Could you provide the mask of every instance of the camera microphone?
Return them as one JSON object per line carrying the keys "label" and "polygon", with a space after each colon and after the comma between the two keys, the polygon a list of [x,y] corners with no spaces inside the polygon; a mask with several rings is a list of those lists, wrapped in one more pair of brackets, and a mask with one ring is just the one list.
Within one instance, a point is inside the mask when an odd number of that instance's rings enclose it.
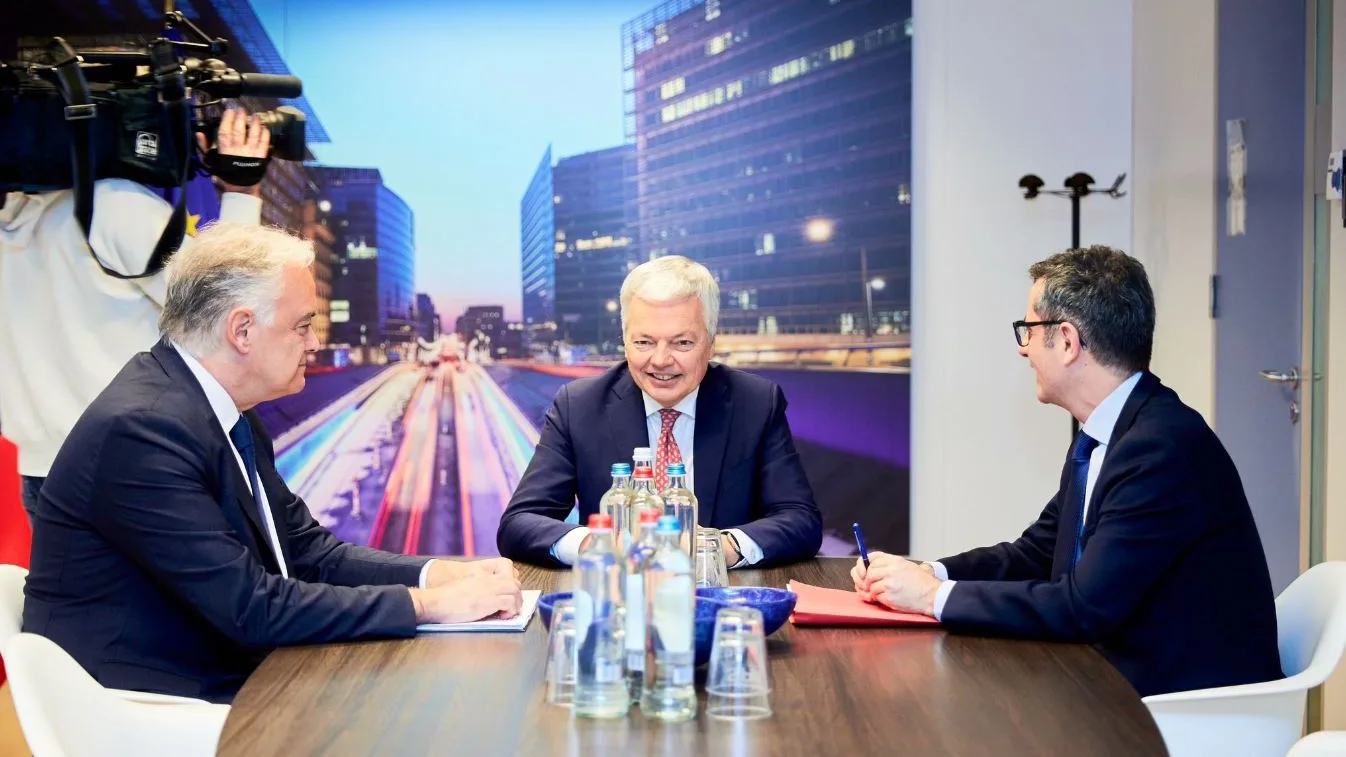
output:
{"label": "camera microphone", "polygon": [[294,76],[257,73],[239,73],[232,70],[227,70],[195,83],[196,87],[216,97],[225,98],[236,98],[246,96],[278,98],[299,98],[302,94],[302,81]]}

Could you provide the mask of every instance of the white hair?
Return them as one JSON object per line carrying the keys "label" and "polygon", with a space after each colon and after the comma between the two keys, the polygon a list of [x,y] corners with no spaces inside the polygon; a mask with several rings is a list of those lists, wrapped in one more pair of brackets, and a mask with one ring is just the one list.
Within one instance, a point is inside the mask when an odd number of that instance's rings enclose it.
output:
{"label": "white hair", "polygon": [[709,270],[704,266],[684,256],[673,255],[660,257],[642,264],[630,271],[621,287],[620,294],[622,329],[626,332],[628,307],[632,299],[637,297],[648,302],[660,303],[674,301],[696,296],[702,305],[705,324],[709,336],[712,340],[716,337],[720,302],[719,287]]}
{"label": "white hair", "polygon": [[206,228],[172,257],[166,268],[167,297],[159,322],[160,331],[197,358],[212,354],[225,344],[226,317],[238,307],[250,308],[263,325],[272,325],[287,267],[307,268],[315,261],[311,243],[280,229],[218,222]]}

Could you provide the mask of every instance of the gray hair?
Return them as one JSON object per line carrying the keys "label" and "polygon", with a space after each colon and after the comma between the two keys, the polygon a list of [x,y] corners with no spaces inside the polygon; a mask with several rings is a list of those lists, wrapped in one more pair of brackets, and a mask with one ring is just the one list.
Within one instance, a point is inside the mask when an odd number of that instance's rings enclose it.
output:
{"label": "gray hair", "polygon": [[659,303],[675,301],[695,295],[701,302],[706,328],[710,339],[714,340],[717,331],[720,296],[718,285],[708,268],[684,256],[672,255],[660,257],[637,266],[627,276],[620,290],[621,315],[623,335],[626,331],[628,306],[633,298]]}
{"label": "gray hair", "polygon": [[217,222],[205,229],[173,256],[166,268],[167,294],[164,309],[159,320],[160,332],[195,356],[203,358],[225,345],[225,317],[237,307],[251,308],[263,326],[272,324],[286,269],[290,267],[309,267],[315,259],[311,243],[280,229]]}
{"label": "gray hair", "polygon": [[[1151,361],[1156,314],[1154,296],[1142,263],[1118,250],[1101,244],[1085,248],[1068,250],[1034,264],[1028,270],[1033,281],[1043,280],[1043,291],[1034,305],[1040,319],[1068,321],[1078,329],[1081,343],[1100,365],[1130,372],[1147,370]],[[1057,327],[1048,326],[1044,335],[1044,345],[1050,346]]]}

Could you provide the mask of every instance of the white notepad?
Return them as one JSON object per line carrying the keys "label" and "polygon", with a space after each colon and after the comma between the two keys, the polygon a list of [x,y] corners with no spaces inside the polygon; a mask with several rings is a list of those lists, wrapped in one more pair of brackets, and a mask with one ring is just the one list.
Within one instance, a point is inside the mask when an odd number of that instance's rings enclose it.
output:
{"label": "white notepad", "polygon": [[541,594],[541,590],[522,590],[521,595],[522,600],[520,613],[511,619],[487,619],[464,623],[420,624],[416,629],[418,633],[490,632],[517,632],[525,630],[535,611]]}

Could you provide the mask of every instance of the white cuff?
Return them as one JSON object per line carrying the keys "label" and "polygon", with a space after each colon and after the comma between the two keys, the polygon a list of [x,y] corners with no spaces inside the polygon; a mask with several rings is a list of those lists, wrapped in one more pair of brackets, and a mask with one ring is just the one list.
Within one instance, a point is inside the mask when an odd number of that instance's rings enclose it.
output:
{"label": "white cuff", "polygon": [[948,573],[946,567],[939,561],[927,563],[933,568],[933,575],[943,581],[948,581],[949,579]]}
{"label": "white cuff", "polygon": [[578,560],[580,545],[590,532],[588,528],[581,526],[570,531],[554,543],[551,549],[552,556],[566,565],[573,566]]}
{"label": "white cuff", "polygon": [[429,588],[427,586],[428,577],[431,566],[436,560],[432,559],[424,563],[421,570],[418,582],[418,588],[423,589]]}
{"label": "white cuff", "polygon": [[950,594],[957,582],[952,580],[944,580],[938,589],[934,600],[933,611],[933,616],[938,620],[942,620],[943,610]]}
{"label": "white cuff", "polygon": [[250,226],[259,226],[261,221],[262,198],[239,192],[224,192],[221,196],[219,220]]}
{"label": "white cuff", "polygon": [[764,558],[764,554],[760,546],[753,539],[740,529],[727,529],[726,533],[732,534],[738,544],[741,555],[740,562],[727,567],[736,568],[749,566],[758,563]]}

